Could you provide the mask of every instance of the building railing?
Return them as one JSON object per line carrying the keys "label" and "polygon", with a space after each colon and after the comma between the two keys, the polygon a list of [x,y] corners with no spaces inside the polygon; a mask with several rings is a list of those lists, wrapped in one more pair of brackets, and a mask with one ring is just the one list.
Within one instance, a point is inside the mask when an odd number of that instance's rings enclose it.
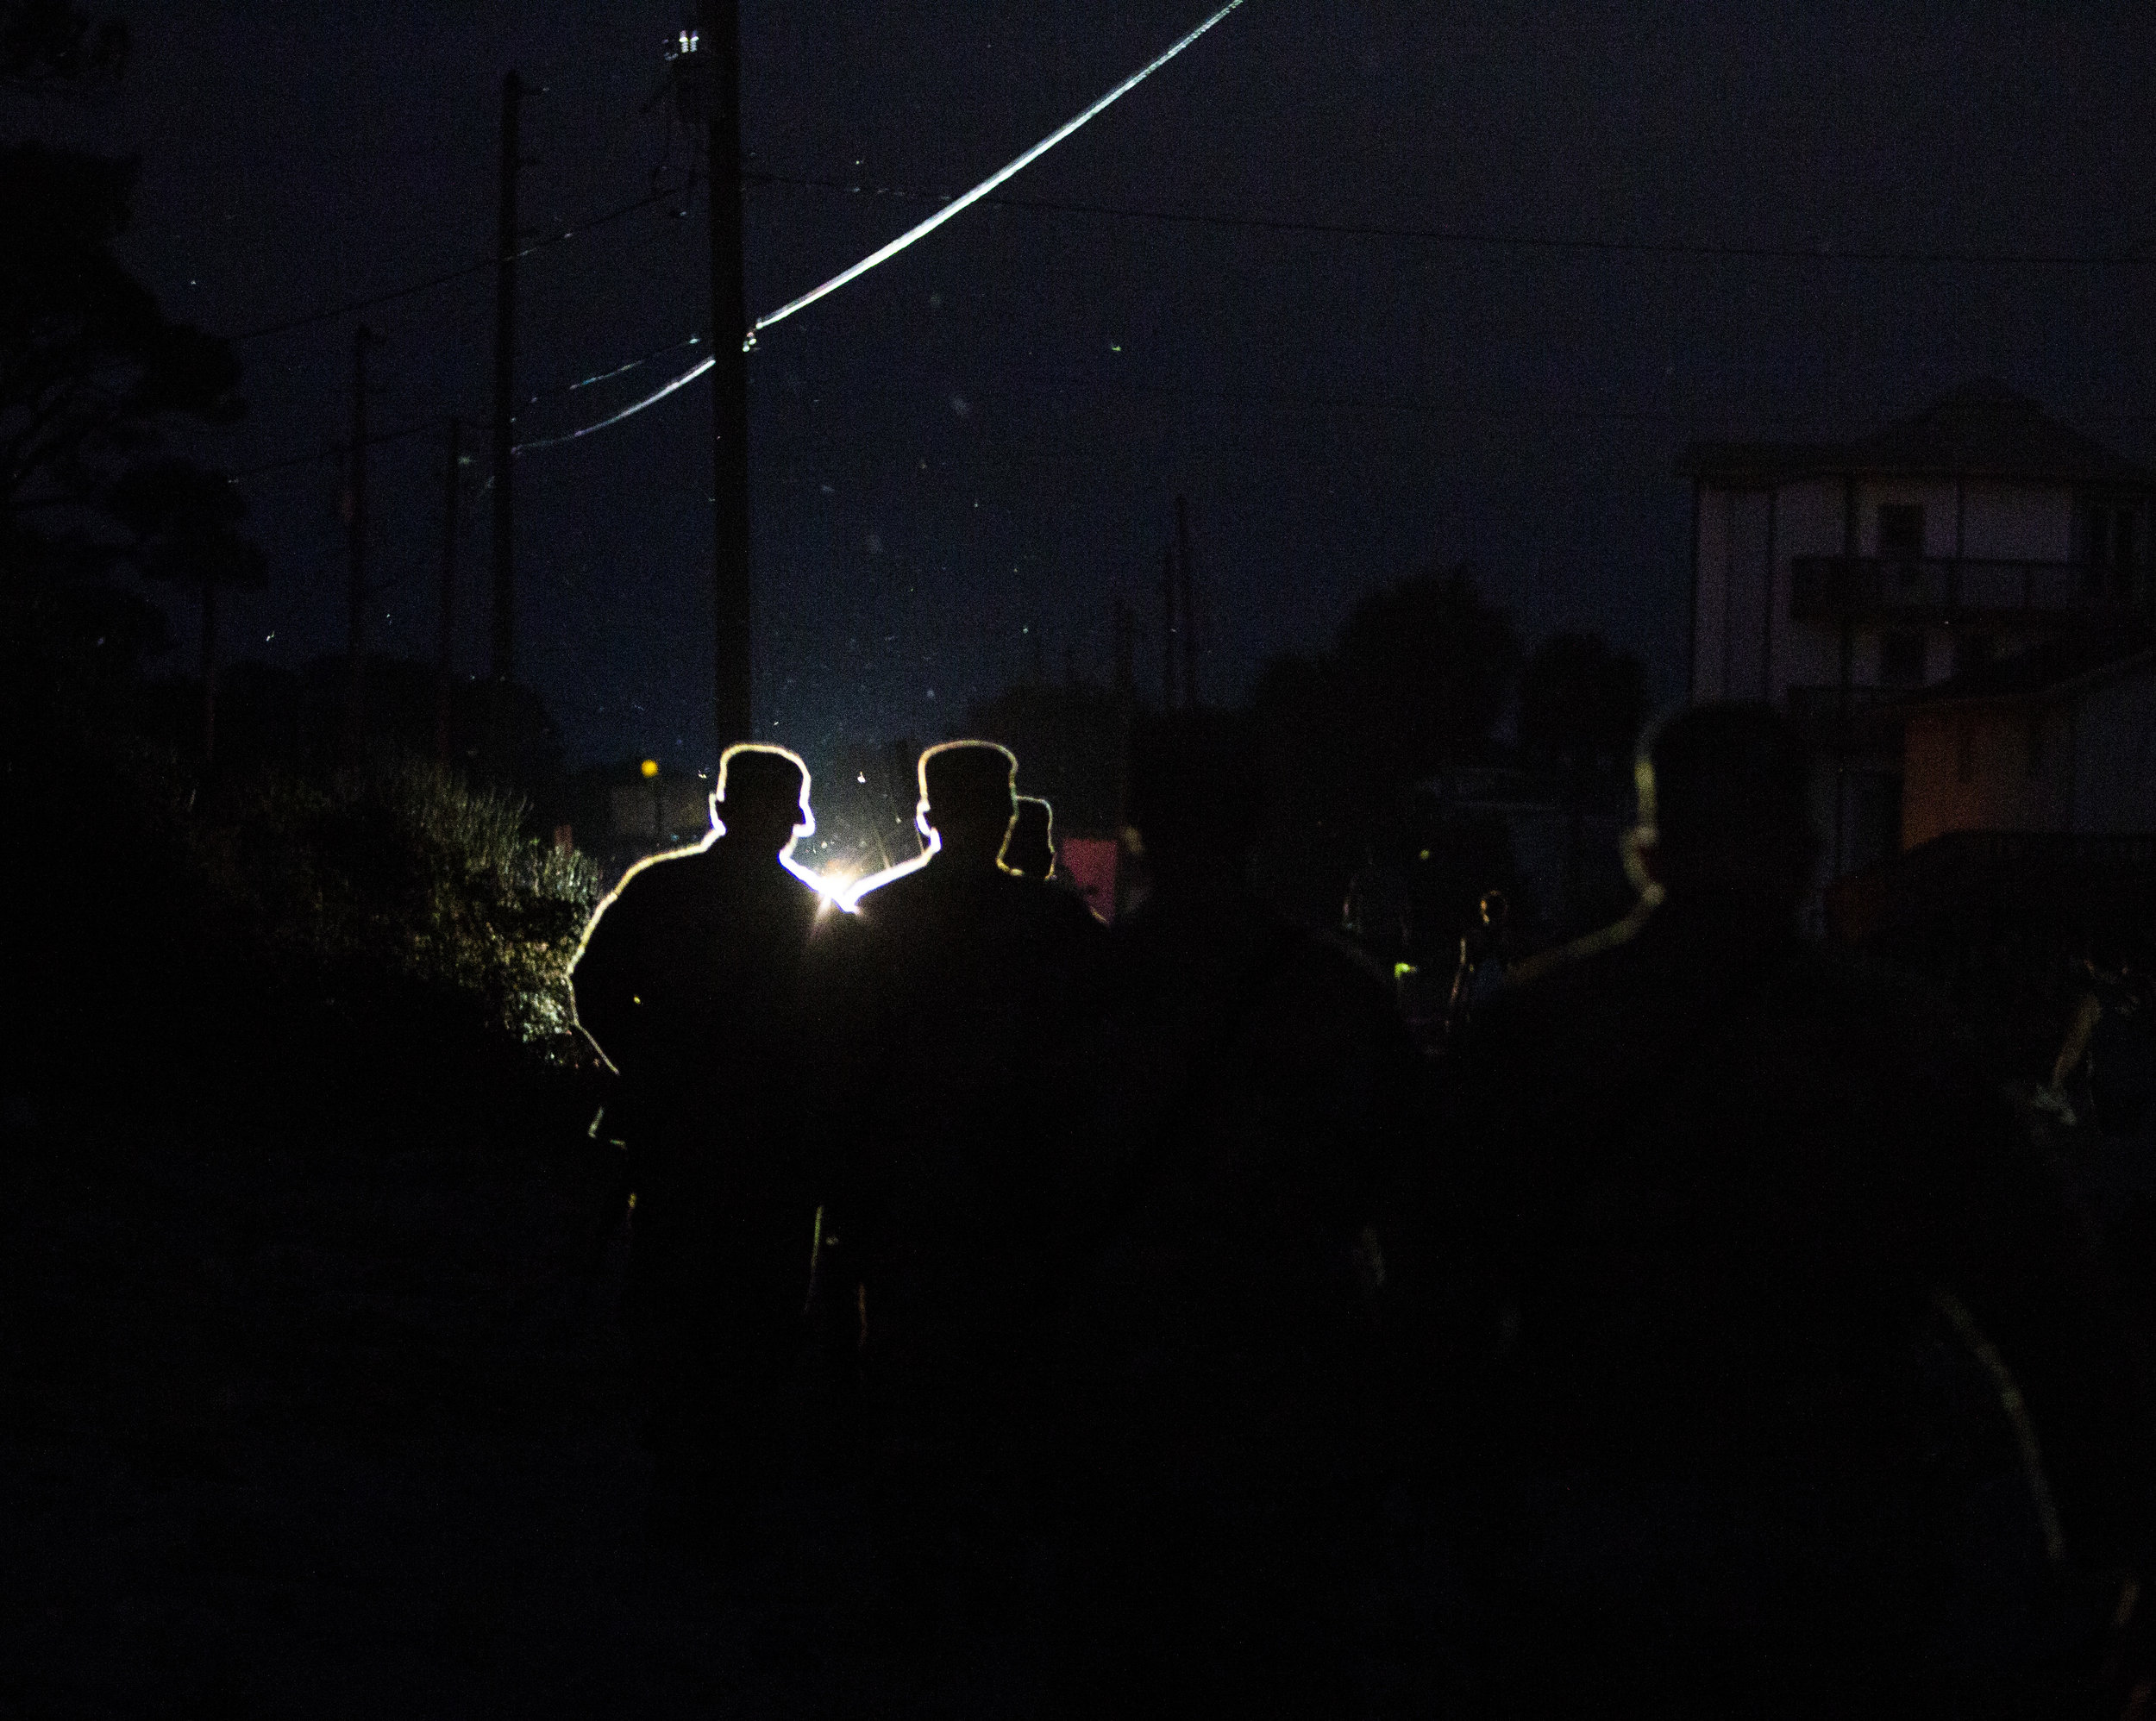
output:
{"label": "building railing", "polygon": [[1784,691],[1787,708],[1791,718],[1800,723],[1813,723],[1846,717],[1857,718],[1896,700],[1907,698],[1916,689],[1857,685],[1844,686],[1831,685],[1792,685]]}
{"label": "building railing", "polygon": [[1860,619],[1926,618],[1949,616],[2021,619],[2128,613],[2135,606],[2112,585],[2112,572],[2083,562],[2021,559],[1952,558],[1793,557],[1790,616],[1800,621],[1830,622]]}

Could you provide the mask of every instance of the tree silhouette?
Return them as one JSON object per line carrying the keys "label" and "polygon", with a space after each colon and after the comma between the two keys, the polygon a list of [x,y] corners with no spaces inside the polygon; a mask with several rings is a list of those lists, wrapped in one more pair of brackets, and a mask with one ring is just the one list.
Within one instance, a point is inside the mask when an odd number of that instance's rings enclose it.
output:
{"label": "tree silhouette", "polygon": [[1567,866],[1576,871],[1580,862],[1584,810],[1598,785],[1610,785],[1624,776],[1645,713],[1643,668],[1631,654],[1615,652],[1596,635],[1569,630],[1551,635],[1530,656],[1520,677],[1518,723],[1520,747],[1530,760],[1556,773],[1562,785],[1571,828]]}
{"label": "tree silhouette", "polygon": [[0,573],[10,580],[104,573],[128,551],[110,508],[115,483],[180,423],[228,425],[241,416],[238,361],[229,342],[163,316],[153,294],[120,264],[111,247],[128,221],[138,165],[18,144],[0,152]]}
{"label": "tree silhouette", "polygon": [[77,96],[98,92],[116,83],[123,69],[130,45],[126,22],[114,18],[95,22],[65,0],[8,0],[0,5],[0,87],[34,94]]}
{"label": "tree silhouette", "polygon": [[[160,526],[150,515],[160,499],[178,505],[186,496],[171,474],[130,494],[118,488],[131,469],[155,458],[165,434],[179,428],[229,424],[241,415],[238,362],[229,343],[163,316],[153,294],[120,264],[112,247],[129,219],[137,165],[24,144],[0,147],[0,700],[18,719],[60,701],[80,719],[139,691],[144,660],[165,650],[170,636],[155,606],[104,577],[146,557],[164,566],[219,554],[199,501],[211,478],[200,472],[191,518]],[[77,81],[117,69],[117,56],[53,35],[53,8],[0,3],[0,84],[25,77]],[[260,567],[227,560],[209,584],[248,583]]]}
{"label": "tree silhouette", "polygon": [[1438,566],[1367,595],[1351,613],[1334,652],[1318,660],[1285,656],[1268,665],[1255,692],[1254,710],[1269,757],[1277,824],[1295,833],[1293,847],[1274,852],[1275,893],[1301,914],[1317,916],[1338,908],[1347,876],[1394,842],[1402,791],[1440,769],[1487,757],[1520,657],[1518,639],[1507,617],[1481,598],[1473,568],[1465,563]]}
{"label": "tree silhouette", "polygon": [[261,550],[239,534],[247,505],[229,481],[182,460],[166,460],[135,468],[116,481],[109,498],[110,510],[134,535],[127,553],[135,567],[147,579],[186,585],[197,590],[201,607],[202,748],[205,762],[215,758],[216,699],[216,596],[219,586],[259,588],[266,582],[266,564]]}
{"label": "tree silhouette", "polygon": [[1577,781],[1590,781],[1598,771],[1626,765],[1645,716],[1644,674],[1639,661],[1628,654],[1615,652],[1597,635],[1568,630],[1553,635],[1534,652],[1521,672],[1519,698],[1519,732],[1522,748],[1532,756]]}
{"label": "tree silhouette", "polygon": [[1365,597],[1355,608],[1341,635],[1338,660],[1355,743],[1387,788],[1395,788],[1482,754],[1503,709],[1521,651],[1509,618],[1482,599],[1472,566],[1463,563],[1432,570]]}

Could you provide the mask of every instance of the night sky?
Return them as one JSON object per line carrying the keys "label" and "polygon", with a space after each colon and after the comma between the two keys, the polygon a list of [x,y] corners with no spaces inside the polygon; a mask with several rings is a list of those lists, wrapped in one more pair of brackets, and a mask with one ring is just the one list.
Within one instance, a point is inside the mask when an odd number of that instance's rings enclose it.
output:
{"label": "night sky", "polygon": [[[2147,454],[2156,266],[2127,262],[1855,261],[1836,252],[2044,253],[2091,259],[2156,246],[2156,9],[2145,3],[1846,4],[1251,0],[1192,50],[1008,187],[1006,197],[1227,220],[1197,222],[984,205],[767,336],[752,365],[758,724],[818,760],[853,740],[940,735],[1034,660],[1105,679],[1115,591],[1138,610],[1142,673],[1156,660],[1153,584],[1179,491],[1190,498],[1209,697],[1238,698],[1270,654],[1322,649],[1359,592],[1441,558],[1473,560],[1531,636],[1584,623],[1641,654],[1664,700],[1683,677],[1689,498],[1673,465],[1692,436],[1853,435],[1977,375],[1995,374],[2132,454]],[[225,333],[300,316],[480,259],[492,249],[499,79],[513,66],[526,78],[524,219],[539,234],[635,200],[688,153],[661,100],[662,50],[690,0],[166,3],[124,6],[136,48],[120,93],[85,110],[4,97],[14,133],[143,156],[137,223],[122,248],[172,313]],[[865,188],[755,185],[746,199],[749,298],[767,310],[908,227],[933,207],[874,191],[958,192],[1094,99],[1203,16],[1211,0],[748,0],[743,36],[749,171]],[[649,753],[686,770],[710,767],[709,395],[696,384],[618,429],[520,460],[521,663],[585,760]],[[654,206],[538,253],[523,269],[519,434],[547,435],[605,416],[696,358],[693,347],[569,394],[576,379],[708,332],[701,199],[686,220]],[[324,459],[247,481],[273,584],[233,604],[227,650],[291,666],[342,648],[345,550],[337,463]],[[486,272],[373,310],[376,429],[487,413],[493,283]],[[238,471],[329,446],[346,433],[353,316],[245,342],[249,419],[190,451]],[[442,443],[436,428],[375,451],[377,643],[431,654]],[[485,668],[486,508],[466,508],[463,669]],[[1236,224],[1243,218],[1445,234],[1389,237]]]}

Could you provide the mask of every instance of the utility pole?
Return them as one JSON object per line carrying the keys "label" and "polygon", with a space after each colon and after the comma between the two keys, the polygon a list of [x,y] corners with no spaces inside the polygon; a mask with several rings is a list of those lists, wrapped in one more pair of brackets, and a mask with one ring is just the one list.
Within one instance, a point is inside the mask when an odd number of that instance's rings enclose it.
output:
{"label": "utility pole", "polygon": [[1159,591],[1163,607],[1163,710],[1170,711],[1176,706],[1176,566],[1173,545],[1164,548]]}
{"label": "utility pole", "polygon": [[216,732],[217,660],[216,643],[217,610],[215,579],[205,573],[201,588],[201,676],[203,685],[203,756],[205,766],[213,765]]}
{"label": "utility pole", "polygon": [[1194,591],[1186,497],[1179,494],[1175,500],[1176,553],[1181,616],[1183,668],[1183,695],[1185,705],[1194,708],[1199,704],[1197,664],[1198,636],[1195,624]]}
{"label": "utility pole", "polygon": [[354,331],[352,383],[352,420],[348,490],[348,667],[345,720],[347,756],[355,763],[362,751],[366,615],[370,598],[367,589],[367,354],[378,337],[362,323]]}
{"label": "utility pole", "polygon": [[516,265],[518,240],[517,193],[520,163],[519,121],[523,87],[518,73],[511,70],[503,82],[498,222],[498,258],[492,433],[492,629],[491,674],[497,682],[507,683],[514,677],[515,615],[513,465]]}
{"label": "utility pole", "polygon": [[708,124],[706,160],[709,214],[711,326],[716,364],[712,375],[715,641],[714,710],[718,745],[755,736],[751,697],[751,578],[748,443],[748,369],[741,338],[749,327],[743,260],[738,0],[699,0],[699,52],[706,58],[704,76]]}
{"label": "utility pole", "polygon": [[439,596],[439,629],[435,722],[436,760],[446,767],[450,760],[450,714],[454,673],[455,579],[459,529],[461,454],[461,419],[453,415],[448,422],[443,547]]}

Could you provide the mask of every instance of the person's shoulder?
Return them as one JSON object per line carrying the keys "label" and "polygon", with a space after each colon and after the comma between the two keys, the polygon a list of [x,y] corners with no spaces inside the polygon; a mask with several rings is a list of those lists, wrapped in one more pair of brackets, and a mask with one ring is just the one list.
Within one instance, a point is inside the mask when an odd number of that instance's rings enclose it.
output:
{"label": "person's shoulder", "polygon": [[1446,1055],[1456,1080],[1472,1071],[1505,1080],[1527,1080],[1526,1072],[1544,1073],[1560,1084],[1651,1033],[1675,1001],[1643,958],[1639,941],[1647,917],[1637,912],[1583,937],[1520,958],[1507,967],[1501,980],[1472,1011],[1467,1025]]}
{"label": "person's shoulder", "polygon": [[1649,911],[1644,904],[1618,921],[1564,943],[1519,958],[1507,965],[1495,1002],[1509,1010],[1550,1006],[1576,996],[1595,993],[1637,964],[1636,940],[1647,923]]}
{"label": "person's shoulder", "polygon": [[1105,935],[1106,929],[1076,893],[1058,885],[1006,872],[1001,875],[1006,882],[1006,890],[1028,912],[1059,934],[1087,940]]}
{"label": "person's shoulder", "polygon": [[925,859],[918,859],[891,870],[888,876],[874,876],[853,893],[849,903],[863,926],[872,926],[884,915],[893,910],[901,911],[937,891],[938,882],[930,878],[931,868]]}
{"label": "person's shoulder", "polygon": [[640,900],[657,898],[687,887],[706,868],[712,858],[707,844],[700,843],[658,853],[641,859],[628,868],[610,898],[617,901],[632,896]]}
{"label": "person's shoulder", "polygon": [[702,858],[705,852],[700,845],[646,856],[631,865],[611,891],[602,898],[593,914],[593,924],[626,925],[649,915],[661,914],[686,893],[699,869],[686,864]]}

